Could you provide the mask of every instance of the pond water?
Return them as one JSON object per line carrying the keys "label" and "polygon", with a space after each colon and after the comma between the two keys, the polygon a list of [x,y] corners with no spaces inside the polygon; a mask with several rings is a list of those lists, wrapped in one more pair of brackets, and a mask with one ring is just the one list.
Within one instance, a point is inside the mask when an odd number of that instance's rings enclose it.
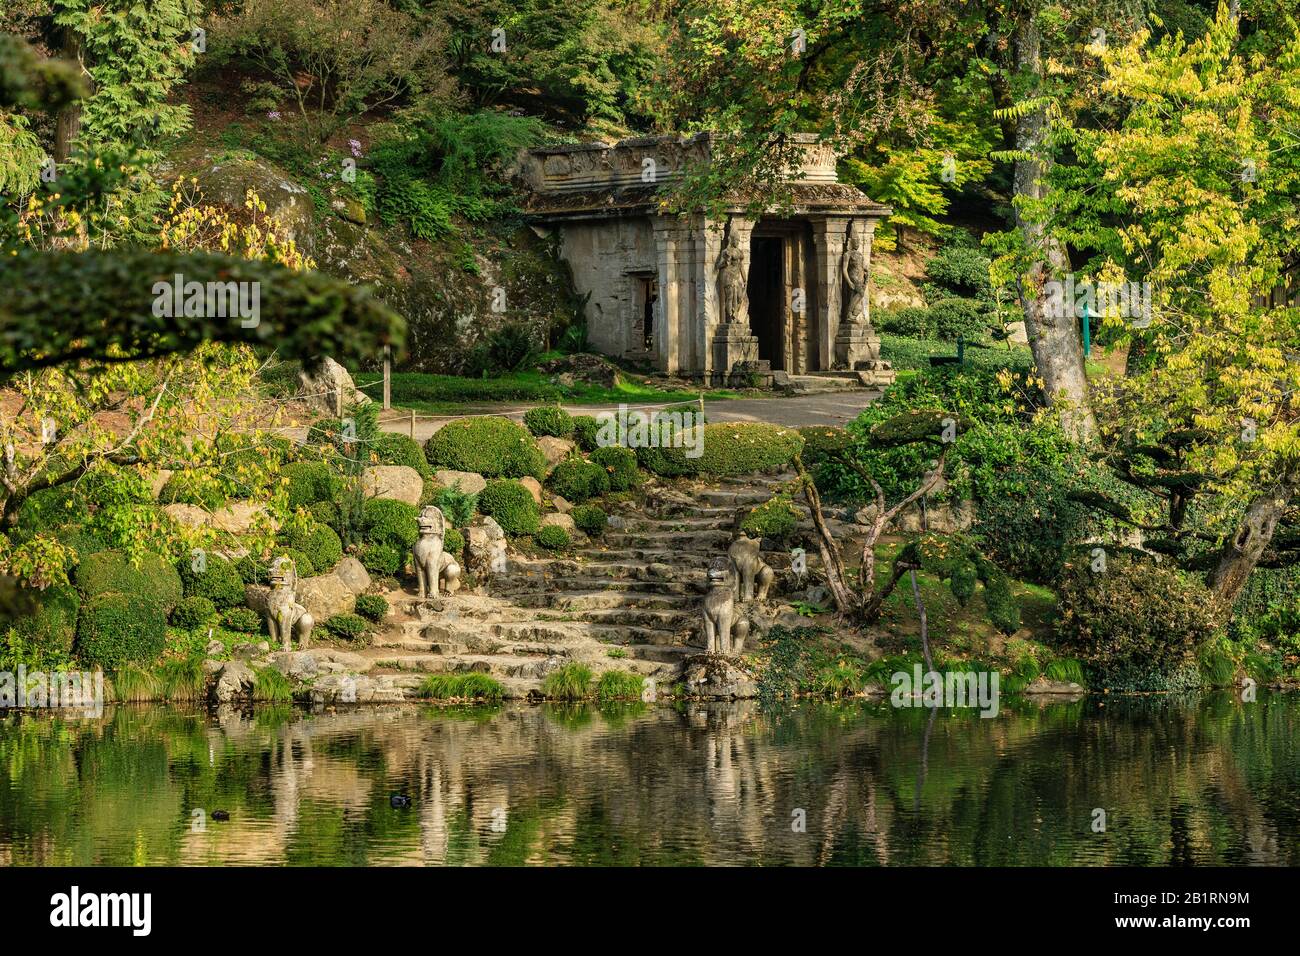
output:
{"label": "pond water", "polygon": [[[894,710],[885,702],[803,703],[766,713],[753,703],[718,705],[529,706],[452,710],[410,706],[312,714],[286,707],[225,714],[160,706],[111,708],[100,719],[63,719],[29,712],[0,716],[0,865],[131,864],[501,865],[698,864],[909,865],[1300,864],[1300,698],[1271,694],[1247,705],[1226,694],[1187,698],[1092,698],[1072,703],[1006,705],[992,720],[965,711]],[[1098,808],[1107,812],[1104,833],[1092,829]],[[392,807],[394,793],[410,797],[410,806]]]}

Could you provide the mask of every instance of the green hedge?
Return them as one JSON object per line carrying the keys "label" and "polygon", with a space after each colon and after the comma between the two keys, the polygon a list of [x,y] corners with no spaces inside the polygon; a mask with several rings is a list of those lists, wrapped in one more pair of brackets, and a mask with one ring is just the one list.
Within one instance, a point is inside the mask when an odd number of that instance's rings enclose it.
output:
{"label": "green hedge", "polygon": [[[553,493],[561,496],[571,502],[576,503],[605,494],[610,490],[610,476],[601,465],[575,458],[569,458],[557,464],[548,479],[548,485]],[[480,499],[480,510],[483,505]]]}
{"label": "green hedge", "polygon": [[582,415],[573,417],[573,438],[580,449],[585,452],[592,452],[598,447],[597,436],[599,429],[599,423],[594,416]]}
{"label": "green hedge", "polygon": [[741,523],[741,530],[751,537],[768,538],[780,542],[788,541],[795,534],[801,514],[796,510],[790,497],[785,495],[777,495],[767,502],[752,509]]}
{"label": "green hedge", "polygon": [[540,509],[530,491],[516,480],[494,480],[488,482],[484,490],[479,494],[479,509],[482,514],[492,517],[508,535],[527,535],[537,532],[540,516]]}
{"label": "green hedge", "polygon": [[364,503],[362,516],[365,542],[371,545],[387,544],[400,553],[409,552],[419,536],[417,507],[402,502],[386,499],[370,499]]}
{"label": "green hedge", "polygon": [[638,483],[639,477],[636,454],[630,449],[616,446],[598,448],[590,454],[590,460],[605,469],[608,475],[609,488],[613,491],[625,491],[631,489]]}
{"label": "green hedge", "polygon": [[183,597],[183,585],[175,567],[163,557],[151,553],[141,554],[138,565],[132,564],[128,556],[121,552],[111,551],[85,556],[75,572],[75,584],[85,599],[109,592],[118,592],[139,597],[143,600],[151,601],[161,608],[164,615],[170,612]]}
{"label": "green hedge", "polygon": [[540,547],[549,550],[567,550],[571,544],[571,538],[567,530],[555,525],[549,525],[540,529],[535,536],[535,540]]}
{"label": "green hedge", "polygon": [[577,528],[587,534],[593,536],[599,536],[604,532],[608,519],[605,511],[596,505],[577,505],[572,510],[571,515]]}
{"label": "green hedge", "polygon": [[250,608],[244,607],[232,607],[223,612],[220,619],[223,628],[234,632],[252,634],[257,634],[262,631],[264,622],[262,617]]}
{"label": "green hedge", "polygon": [[40,591],[30,592],[36,606],[34,612],[12,617],[0,616],[0,633],[12,626],[22,640],[35,644],[41,650],[66,654],[71,651],[76,633],[78,615],[82,600],[76,589],[67,585],[50,587]]}
{"label": "green hedge", "polygon": [[557,405],[535,407],[524,413],[524,425],[533,436],[550,436],[569,439],[573,434],[575,427],[573,417],[566,411]]}
{"label": "green hedge", "polygon": [[335,500],[341,492],[342,480],[338,471],[326,462],[318,461],[305,461],[288,464],[284,467],[283,474],[288,480],[288,504],[290,508],[308,507],[318,502]]}
{"label": "green hedge", "polygon": [[383,596],[372,594],[361,594],[356,599],[355,609],[357,614],[373,622],[380,622],[387,615],[389,608],[389,603]]}
{"label": "green hedge", "polygon": [[418,442],[406,435],[390,432],[382,432],[373,438],[370,445],[370,450],[379,464],[408,466],[417,471],[425,481],[433,478],[433,470],[430,466],[422,448]]}
{"label": "green hedge", "polygon": [[184,630],[195,630],[207,627],[217,616],[217,609],[213,602],[207,598],[197,595],[184,598],[173,610],[170,617],[171,626]]}
{"label": "green hedge", "polygon": [[700,474],[718,476],[748,474],[790,465],[803,448],[803,440],[795,430],[765,423],[718,423],[704,426],[703,454],[694,461],[694,470]]}
{"label": "green hedge", "polygon": [[363,639],[369,630],[369,624],[366,619],[356,614],[345,613],[333,616],[324,622],[324,629],[335,638],[355,643]]}
{"label": "green hedge", "polygon": [[390,544],[383,543],[365,545],[360,552],[359,559],[366,570],[372,574],[384,576],[392,576],[401,572],[405,564],[405,553],[399,551]]}
{"label": "green hedge", "polygon": [[166,616],[162,607],[147,596],[140,593],[124,593],[111,591],[97,594],[82,605],[78,621],[76,644],[77,655],[83,663],[112,669],[131,662],[150,662],[159,657],[165,648],[166,636]]}
{"label": "green hedge", "polygon": [[316,573],[327,573],[342,559],[343,549],[339,536],[331,527],[313,520],[303,524],[292,523],[279,534],[278,539],[282,545],[300,552],[306,555]]}
{"label": "green hedge", "polygon": [[505,418],[490,416],[453,421],[442,428],[425,443],[426,459],[435,468],[472,472],[488,477],[516,478],[530,476],[540,479],[544,476],[546,463],[545,458],[532,435],[522,426]]}
{"label": "green hedge", "polygon": [[245,599],[244,581],[236,564],[214,555],[208,555],[200,570],[196,570],[193,558],[182,558],[176,566],[182,582],[184,597],[202,597],[208,599],[218,608],[225,608],[243,604]]}
{"label": "green hedge", "polygon": [[1090,559],[1068,565],[1058,588],[1059,625],[1057,630],[1059,646],[1103,673],[1140,667],[1168,674],[1189,663],[1195,653],[1225,622],[1204,582],[1191,574],[1122,555],[1110,554],[1103,571],[1093,571]]}

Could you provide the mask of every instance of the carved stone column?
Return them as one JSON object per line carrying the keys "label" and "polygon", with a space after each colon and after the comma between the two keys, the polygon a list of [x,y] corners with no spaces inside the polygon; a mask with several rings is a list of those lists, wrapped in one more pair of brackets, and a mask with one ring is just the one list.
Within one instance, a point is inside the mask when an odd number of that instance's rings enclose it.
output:
{"label": "carved stone column", "polygon": [[818,365],[823,370],[831,369],[836,364],[835,341],[839,329],[842,306],[842,294],[840,272],[848,223],[847,219],[830,217],[813,221],[813,238],[816,260],[811,274],[817,290],[818,338],[817,345]]}
{"label": "carved stone column", "polygon": [[659,285],[655,334],[656,365],[667,374],[676,374],[679,370],[679,340],[682,322],[680,285],[684,278],[689,283],[689,276],[682,275],[681,248],[685,234],[683,227],[675,217],[655,217],[652,224],[656,248],[656,256]]}
{"label": "carved stone column", "polygon": [[694,370],[706,381],[711,381],[714,368],[711,341],[721,321],[721,309],[717,289],[716,273],[718,256],[721,249],[726,225],[725,221],[696,216],[693,220],[693,251],[692,268],[695,291],[691,333],[693,337],[692,350],[699,367]]}
{"label": "carved stone column", "polygon": [[[860,306],[853,315],[847,314],[852,304],[847,301],[835,341],[836,367],[857,371],[863,384],[881,387],[892,384],[896,377],[889,363],[881,361],[880,340],[870,321],[869,281],[871,244],[876,222],[859,219],[854,222],[847,237],[842,262],[846,262],[855,241],[864,263],[860,291]],[[845,282],[844,295],[848,296],[852,291]]]}

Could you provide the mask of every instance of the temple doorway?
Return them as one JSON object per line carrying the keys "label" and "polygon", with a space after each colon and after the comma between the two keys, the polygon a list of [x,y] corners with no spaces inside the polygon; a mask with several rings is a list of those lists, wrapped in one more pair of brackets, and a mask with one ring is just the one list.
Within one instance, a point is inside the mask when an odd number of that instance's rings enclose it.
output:
{"label": "temple doorway", "polygon": [[772,370],[785,370],[786,309],[785,240],[781,237],[754,236],[751,241],[750,264],[747,286],[749,320],[751,332],[758,340],[759,359],[768,361]]}

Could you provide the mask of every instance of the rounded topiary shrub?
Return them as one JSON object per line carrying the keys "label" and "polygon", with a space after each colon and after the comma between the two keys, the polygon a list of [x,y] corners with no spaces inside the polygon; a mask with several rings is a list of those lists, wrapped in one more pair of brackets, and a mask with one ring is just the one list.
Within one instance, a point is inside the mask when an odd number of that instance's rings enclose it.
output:
{"label": "rounded topiary shrub", "polygon": [[35,601],[35,608],[32,612],[10,617],[0,615],[0,634],[12,626],[21,639],[34,645],[41,650],[59,654],[67,654],[72,649],[76,632],[81,599],[76,589],[67,585],[55,585],[40,591],[32,591],[27,594]]}
{"label": "rounded topiary shrub", "polygon": [[92,597],[83,604],[79,615],[75,647],[78,658],[85,664],[111,669],[132,662],[151,662],[164,651],[166,636],[166,619],[164,610],[153,600],[138,593],[104,592]]}
{"label": "rounded topiary shrub", "polygon": [[631,489],[637,484],[639,477],[636,454],[630,449],[616,446],[598,448],[590,454],[590,461],[606,470],[610,491],[623,491]]}
{"label": "rounded topiary shrub", "polygon": [[387,615],[389,608],[389,603],[383,596],[372,594],[363,594],[356,597],[355,610],[357,614],[373,622],[379,622]]}
{"label": "rounded topiary shrub", "polygon": [[930,318],[936,338],[947,341],[954,341],[960,336],[968,339],[976,337],[984,333],[987,327],[978,302],[972,299],[953,297],[939,300],[930,307]]}
{"label": "rounded topiary shrub", "polygon": [[594,505],[578,505],[571,510],[571,515],[577,528],[590,536],[600,536],[604,531],[608,521],[605,511]]}
{"label": "rounded topiary shrub", "polygon": [[454,556],[459,556],[463,551],[465,544],[465,538],[461,531],[455,528],[447,528],[444,537],[444,550]]}
{"label": "rounded topiary shrub", "polygon": [[342,491],[342,479],[338,472],[328,463],[321,461],[303,461],[291,463],[283,468],[282,474],[288,481],[288,504],[291,509],[310,506],[318,502],[335,500]]}
{"label": "rounded topiary shrub", "polygon": [[571,538],[567,530],[555,525],[550,525],[540,528],[534,537],[537,544],[543,548],[554,551],[569,549],[571,542]]}
{"label": "rounded topiary shrub", "polygon": [[390,432],[382,432],[375,437],[368,448],[379,464],[408,466],[417,471],[423,479],[428,480],[434,476],[420,443],[406,435]]}
{"label": "rounded topiary shrub", "polygon": [[346,613],[335,615],[324,622],[324,629],[334,638],[352,643],[356,643],[364,639],[369,629],[369,623],[359,615]]}
{"label": "rounded topiary shrub", "polygon": [[777,495],[767,502],[752,509],[741,523],[741,530],[751,537],[760,538],[767,538],[779,543],[787,542],[795,535],[800,515],[789,496]]}
{"label": "rounded topiary shrub", "polygon": [[310,505],[307,510],[313,519],[321,524],[333,529],[337,534],[340,530],[343,513],[338,503],[334,501],[319,501]]}
{"label": "rounded topiary shrub", "polygon": [[327,573],[342,559],[342,543],[337,533],[327,525],[314,521],[304,524],[291,525],[281,532],[279,539],[283,545],[306,555],[316,573]]}
{"label": "rounded topiary shrub", "polygon": [[388,576],[396,575],[403,569],[405,562],[405,555],[389,544],[385,543],[364,545],[358,557],[364,568],[373,575]]}
{"label": "rounded topiary shrub", "polygon": [[700,456],[694,460],[694,469],[697,473],[716,476],[748,474],[790,466],[803,447],[803,441],[798,432],[792,429],[764,423],[721,423],[705,425]]}
{"label": "rounded topiary shrub", "polygon": [[569,439],[574,433],[574,421],[569,413],[557,405],[534,407],[524,414],[524,425],[533,436],[550,436]]}
{"label": "rounded topiary shrub", "polygon": [[435,468],[472,472],[488,477],[543,477],[546,463],[545,458],[532,435],[521,425],[502,417],[488,416],[454,421],[437,431],[425,444],[426,459]]}
{"label": "rounded topiary shrub", "polygon": [[492,480],[479,495],[479,509],[482,514],[492,517],[508,535],[528,535],[537,531],[540,517],[540,510],[531,492],[518,481],[510,480]]}
{"label": "rounded topiary shrub", "polygon": [[108,592],[116,592],[136,596],[160,606],[164,615],[177,605],[183,596],[183,586],[179,575],[171,562],[157,554],[147,553],[140,556],[136,565],[124,552],[111,551],[85,556],[75,572],[75,584],[85,599]]}
{"label": "rounded topiary shrub", "polygon": [[247,607],[232,607],[223,612],[220,617],[220,623],[224,629],[240,633],[256,634],[261,632],[263,624],[263,618],[258,613]]}
{"label": "rounded topiary shrub", "polygon": [[1101,672],[1116,671],[1138,665],[1169,674],[1190,661],[1197,649],[1225,623],[1223,614],[1202,581],[1188,573],[1120,555],[1110,555],[1103,570],[1093,571],[1091,562],[1067,564],[1058,587],[1059,622],[1057,631],[1060,648]]}
{"label": "rounded topiary shrub", "polygon": [[400,552],[409,551],[419,537],[417,508],[404,502],[386,499],[369,499],[363,506],[362,519],[365,543],[373,545],[386,544]]}
{"label": "rounded topiary shrub", "polygon": [[548,480],[548,484],[552,492],[563,497],[568,501],[577,503],[607,493],[610,489],[610,477],[604,467],[593,462],[587,462],[577,458],[569,458],[556,465]]}
{"label": "rounded topiary shrub", "polygon": [[217,609],[213,602],[207,598],[198,595],[184,598],[171,613],[170,621],[173,627],[185,630],[194,630],[207,627],[217,616]]}
{"label": "rounded topiary shrub", "polygon": [[34,491],[27,496],[17,510],[16,528],[27,534],[34,535],[43,531],[50,531],[71,521],[84,521],[87,515],[83,499],[68,485]]}
{"label": "rounded topiary shrub", "polygon": [[210,600],[218,609],[243,604],[245,597],[245,583],[236,564],[215,555],[207,555],[202,561],[196,557],[184,558],[178,562],[177,567],[183,586],[185,597],[202,597]]}
{"label": "rounded topiary shrub", "polygon": [[827,460],[847,451],[852,442],[852,437],[845,429],[832,426],[809,426],[798,429],[799,434],[805,444],[800,455],[805,466],[812,468]]}
{"label": "rounded topiary shrub", "polygon": [[592,452],[598,447],[597,436],[599,429],[599,424],[595,416],[582,415],[573,417],[573,439],[581,450],[585,452]]}

